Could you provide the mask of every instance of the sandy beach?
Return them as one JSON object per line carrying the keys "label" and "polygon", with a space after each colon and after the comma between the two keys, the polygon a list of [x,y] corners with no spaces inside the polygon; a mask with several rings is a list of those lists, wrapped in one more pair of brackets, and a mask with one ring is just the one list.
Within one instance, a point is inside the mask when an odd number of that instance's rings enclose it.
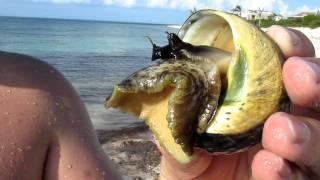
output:
{"label": "sandy beach", "polygon": [[[98,136],[104,150],[117,166],[119,170],[123,175],[123,179],[157,179],[158,174],[160,169],[159,165],[160,159],[160,154],[153,142],[153,137],[147,127],[143,123],[139,124],[139,123],[135,126],[122,129],[124,130],[112,131],[105,131],[101,130],[97,131]],[[293,28],[302,32],[311,40],[314,45],[316,52],[316,56],[320,58],[320,28],[315,29],[303,28]]]}
{"label": "sandy beach", "polygon": [[148,179],[157,179],[159,173],[160,167],[159,165],[160,161],[160,153],[155,145],[153,141],[153,136],[149,130],[148,127],[143,124],[133,127],[126,128],[122,130],[112,131],[106,131],[98,130],[97,133],[101,144],[103,148],[106,153],[115,164],[122,175],[123,179],[128,180],[135,179],[133,180]]}

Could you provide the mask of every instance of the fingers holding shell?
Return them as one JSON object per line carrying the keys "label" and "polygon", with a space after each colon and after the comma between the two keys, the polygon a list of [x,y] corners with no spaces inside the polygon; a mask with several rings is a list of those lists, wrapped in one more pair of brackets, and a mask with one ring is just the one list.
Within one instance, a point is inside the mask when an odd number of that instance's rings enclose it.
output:
{"label": "fingers holding shell", "polygon": [[289,162],[280,156],[269,151],[265,150],[262,150],[258,152],[254,158],[252,165],[252,174],[254,179],[261,180],[303,180],[308,179],[303,171],[298,167]]}
{"label": "fingers holding shell", "polygon": [[[298,115],[306,116],[315,118],[320,120],[320,63],[320,59],[314,58],[309,58],[293,57],[288,59],[285,63],[283,67],[283,78],[286,90],[293,104],[306,108],[298,108],[294,106],[292,107],[291,112],[292,112]],[[313,110],[315,112],[309,112],[308,108]]]}
{"label": "fingers holding shell", "polygon": [[266,123],[264,127],[262,142],[264,148],[269,151],[287,160],[296,164],[310,177],[316,177],[320,178],[320,158],[318,155],[320,152],[320,146],[318,142],[318,137],[320,137],[320,122],[313,119],[303,117],[295,116],[285,113],[276,113],[269,118]]}
{"label": "fingers holding shell", "polygon": [[315,50],[310,40],[301,32],[297,30],[274,25],[268,29],[267,34],[277,43],[283,54],[287,59],[283,67],[283,77],[286,90],[293,104],[291,111],[293,114],[312,117],[318,119],[320,118],[320,114],[312,111],[320,112],[320,58],[313,58],[315,55]]}
{"label": "fingers holding shell", "polygon": [[270,27],[267,31],[267,33],[278,45],[286,58],[293,57],[293,56],[310,57],[314,57],[315,55],[315,50],[310,40],[301,32],[297,30],[283,27],[281,26],[275,25]]}

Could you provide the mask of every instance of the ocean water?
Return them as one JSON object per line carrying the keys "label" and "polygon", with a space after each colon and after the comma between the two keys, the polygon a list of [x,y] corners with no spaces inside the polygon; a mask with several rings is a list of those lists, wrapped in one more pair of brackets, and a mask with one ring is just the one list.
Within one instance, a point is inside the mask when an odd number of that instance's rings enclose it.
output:
{"label": "ocean water", "polygon": [[150,59],[152,47],[146,36],[150,36],[157,44],[162,45],[167,44],[165,31],[175,32],[178,30],[162,25],[140,24],[105,22],[47,19],[0,17],[0,50],[27,54],[41,59],[47,62],[62,72],[65,76],[73,85],[80,95],[88,110],[93,123],[96,129],[112,130],[141,124],[140,120],[113,109],[104,109],[104,99],[111,93],[113,86],[127,76],[139,69],[152,63]]}

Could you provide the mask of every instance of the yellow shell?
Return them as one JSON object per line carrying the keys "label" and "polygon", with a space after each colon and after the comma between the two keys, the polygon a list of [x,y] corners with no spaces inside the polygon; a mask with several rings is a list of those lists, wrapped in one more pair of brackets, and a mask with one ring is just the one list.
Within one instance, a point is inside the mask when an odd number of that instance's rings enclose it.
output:
{"label": "yellow shell", "polygon": [[186,42],[196,45],[207,45],[223,49],[233,53],[233,57],[227,74],[228,86],[225,98],[216,115],[207,129],[207,133],[220,134],[237,134],[245,132],[260,124],[273,112],[277,110],[284,90],[282,81],[281,68],[282,57],[278,48],[275,44],[267,35],[254,25],[235,15],[223,12],[211,10],[202,10],[192,15],[184,24],[180,30],[178,35]]}

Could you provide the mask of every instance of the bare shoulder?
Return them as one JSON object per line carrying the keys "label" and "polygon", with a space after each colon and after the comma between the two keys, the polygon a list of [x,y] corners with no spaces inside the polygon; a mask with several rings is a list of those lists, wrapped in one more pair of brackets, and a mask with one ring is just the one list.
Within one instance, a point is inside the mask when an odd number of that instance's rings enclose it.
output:
{"label": "bare shoulder", "polygon": [[0,168],[0,172],[9,172],[5,175],[0,174],[0,179],[46,179],[57,179],[61,178],[80,179],[105,179],[107,176],[116,178],[116,174],[98,142],[97,138],[94,132],[93,127],[85,107],[77,93],[68,81],[56,69],[44,62],[35,58],[28,56],[19,54],[0,52],[0,141],[5,150],[0,152]]}
{"label": "bare shoulder", "polygon": [[[68,83],[64,79],[62,75],[54,68],[45,62],[33,57],[25,55],[0,51],[0,85],[4,85],[14,87],[42,89],[43,90],[51,90],[53,89],[48,89],[50,86],[61,85],[63,82],[66,86]],[[53,84],[57,82],[59,84]]]}
{"label": "bare shoulder", "polygon": [[[50,77],[48,70],[54,72],[55,70],[47,64],[41,61],[36,59],[29,56],[5,52],[0,52],[0,91],[1,97],[0,105],[2,110],[7,110],[1,116],[9,114],[23,114],[27,117],[34,113],[33,115],[42,113],[38,105],[43,105],[44,101],[46,101],[46,105],[49,105],[48,100],[50,96],[50,86],[52,86],[52,79],[57,79],[59,75],[55,77]],[[6,116],[12,118],[12,116]],[[34,120],[32,123],[35,124]]]}
{"label": "bare shoulder", "polygon": [[[0,52],[0,140],[1,144],[0,163],[0,172],[8,172],[5,174],[0,174],[0,179],[40,179],[43,173],[43,169],[42,165],[45,160],[52,140],[53,128],[49,128],[54,121],[56,110],[54,108],[55,97],[52,96],[52,87],[62,84],[66,87],[70,85],[65,83],[62,76],[53,68],[49,65],[32,57],[18,54],[4,52]],[[35,167],[32,169],[28,169],[28,166]],[[37,154],[36,158],[33,154]]]}
{"label": "bare shoulder", "polygon": [[0,89],[1,99],[0,104],[2,110],[6,109],[9,112],[23,113],[27,117],[37,115],[38,118],[33,118],[32,124],[43,123],[48,124],[47,118],[41,117],[56,113],[60,109],[55,106],[61,105],[67,101],[74,103],[81,103],[77,94],[68,81],[54,68],[48,64],[40,60],[30,56],[5,52],[0,52]]}

